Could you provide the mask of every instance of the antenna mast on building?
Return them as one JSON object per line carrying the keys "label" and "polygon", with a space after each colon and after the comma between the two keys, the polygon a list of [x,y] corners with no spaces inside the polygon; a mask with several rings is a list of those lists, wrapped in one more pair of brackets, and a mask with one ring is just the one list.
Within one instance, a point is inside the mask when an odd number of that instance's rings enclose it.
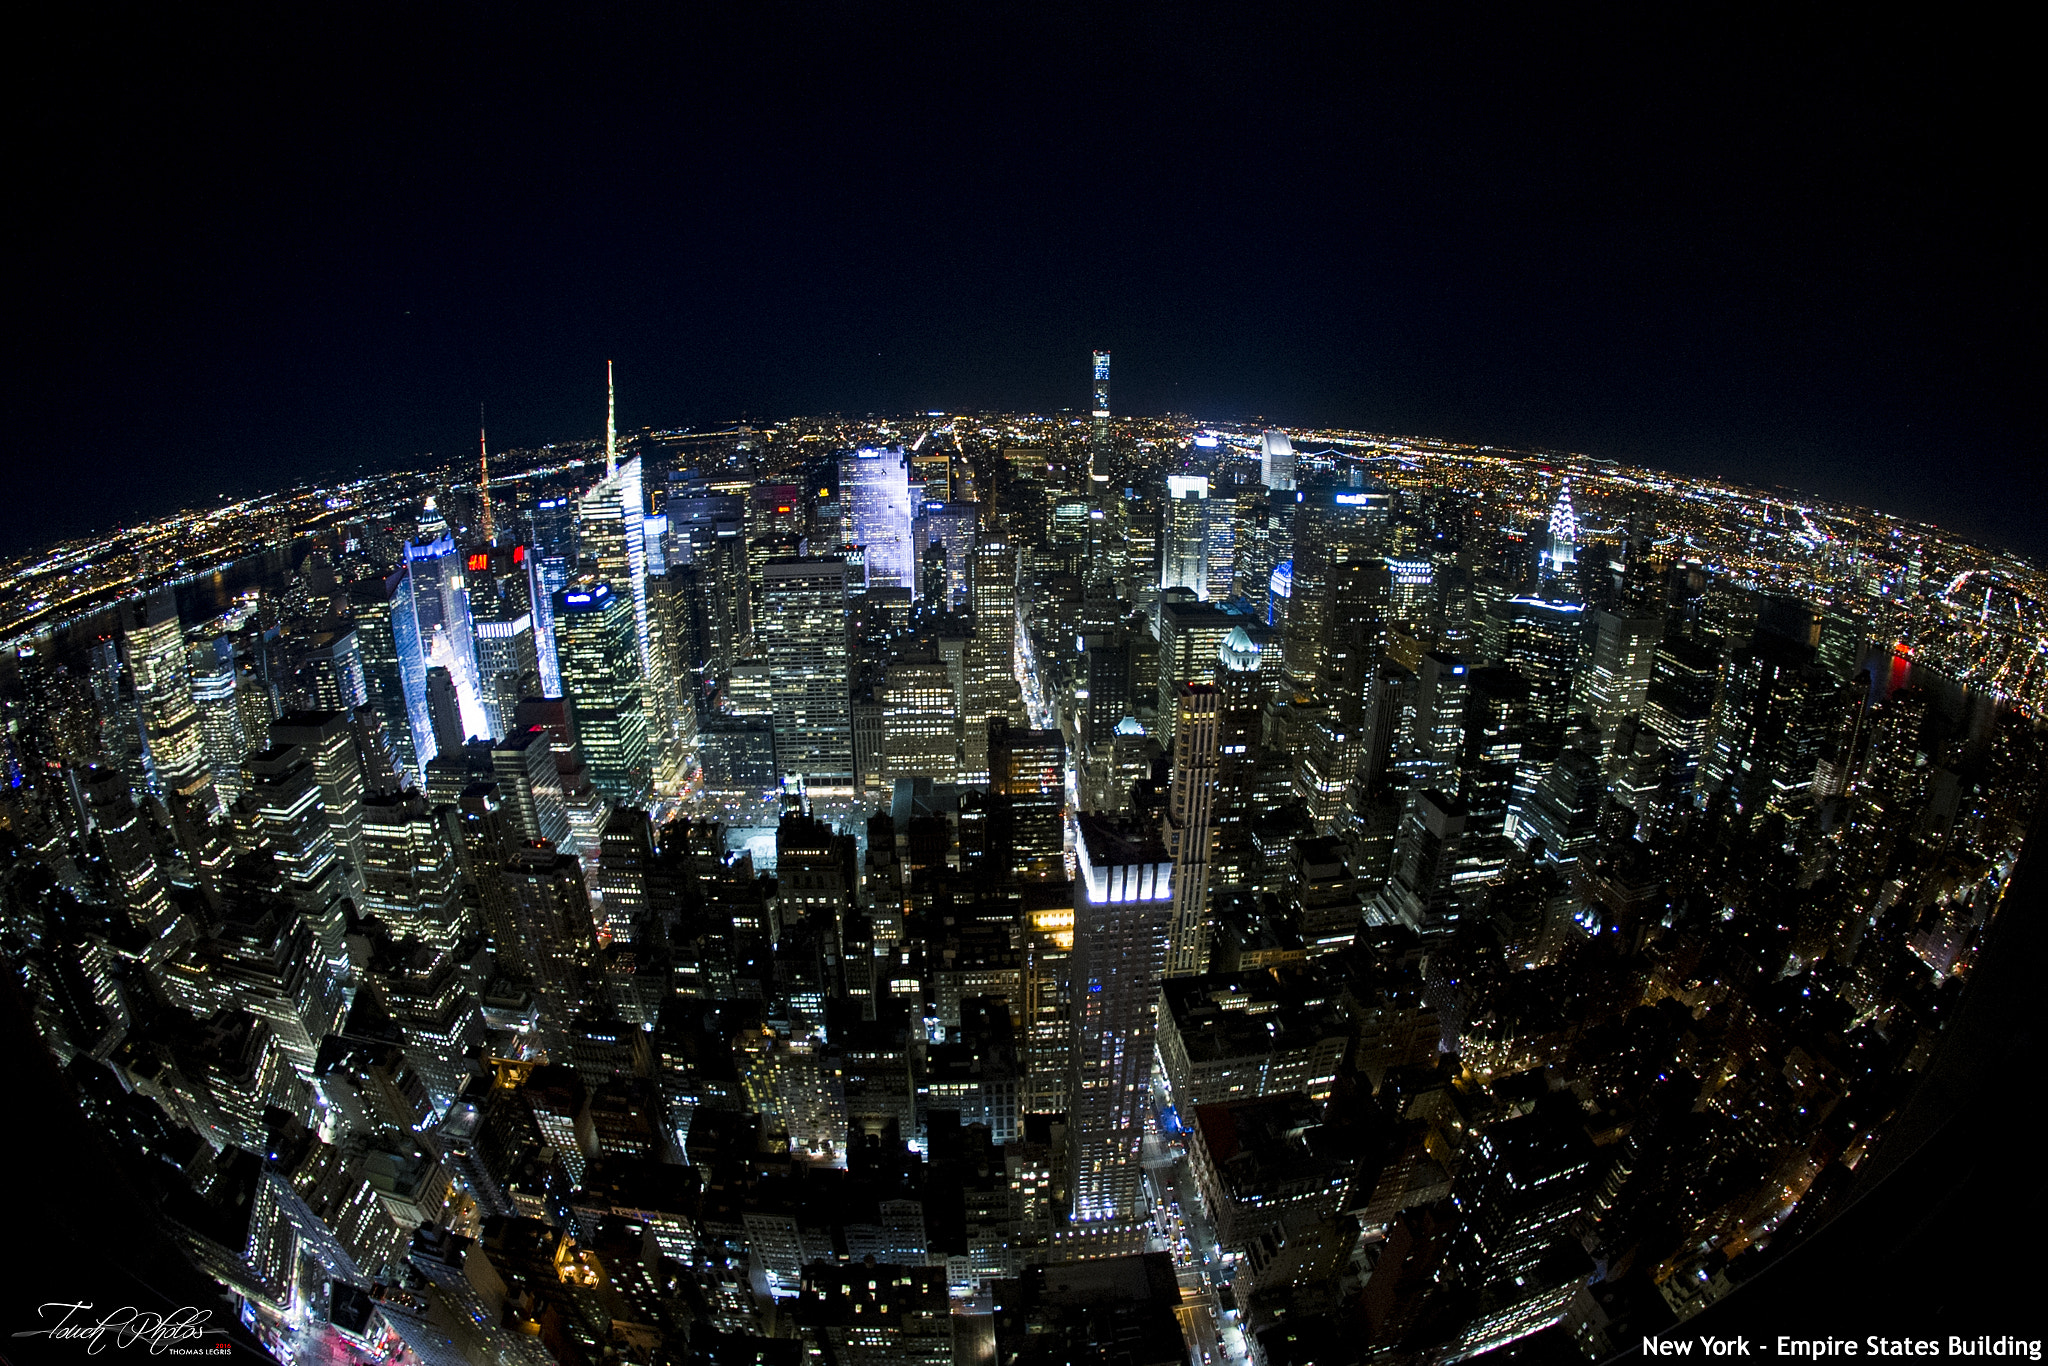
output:
{"label": "antenna mast on building", "polygon": [[482,499],[482,519],[484,540],[487,545],[495,543],[494,523],[490,489],[487,438],[484,422],[484,406],[480,404],[479,412],[480,432],[480,487]]}

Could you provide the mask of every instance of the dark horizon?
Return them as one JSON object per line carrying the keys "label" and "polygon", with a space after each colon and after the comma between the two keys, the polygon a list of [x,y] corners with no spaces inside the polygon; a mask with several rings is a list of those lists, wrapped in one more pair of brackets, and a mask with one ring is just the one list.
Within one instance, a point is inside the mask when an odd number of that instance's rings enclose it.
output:
{"label": "dark horizon", "polygon": [[1581,453],[1870,506],[2048,559],[2031,507],[2039,493],[2039,219],[2012,171],[2026,125],[1999,37],[1888,19],[1804,29],[1627,28],[1591,18],[1517,17],[1458,29],[1396,14],[1243,18],[1144,5],[1114,16],[780,11],[710,29],[628,8],[582,22],[541,9],[379,14],[235,36],[151,17],[120,36],[62,34],[27,91],[26,258],[10,355],[15,482],[0,528],[6,551],[331,469],[471,450],[481,402],[496,446],[535,446],[599,431],[604,359],[619,363],[621,425],[702,425],[737,415],[1083,408],[1090,347],[1114,352],[1116,412],[1239,416]]}

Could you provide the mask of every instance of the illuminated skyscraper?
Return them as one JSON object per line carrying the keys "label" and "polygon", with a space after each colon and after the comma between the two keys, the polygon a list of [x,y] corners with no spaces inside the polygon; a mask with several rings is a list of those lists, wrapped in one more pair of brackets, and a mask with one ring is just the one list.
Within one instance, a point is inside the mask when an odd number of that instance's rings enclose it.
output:
{"label": "illuminated skyscraper", "polygon": [[512,713],[530,685],[522,681],[539,674],[539,661],[533,613],[533,558],[523,544],[474,548],[467,557],[471,607],[475,630],[481,700],[489,735],[499,739],[509,731]]}
{"label": "illuminated skyscraper", "polygon": [[1220,707],[1221,695],[1215,684],[1178,684],[1174,694],[1172,767],[1167,812],[1163,830],[1165,848],[1172,863],[1173,904],[1163,975],[1174,977],[1206,972],[1208,960],[1210,867],[1215,846]]}
{"label": "illuminated skyscraper", "polygon": [[445,521],[429,497],[419,520],[419,538],[407,545],[405,553],[412,584],[412,603],[421,647],[429,662],[448,668],[465,714],[466,732],[482,729],[474,632],[469,601],[465,561],[448,532]]}
{"label": "illuminated skyscraper", "polygon": [[1205,475],[1171,474],[1167,476],[1168,496],[1161,539],[1160,588],[1187,588],[1204,601],[1210,596],[1208,570],[1209,515],[1209,480]]}
{"label": "illuminated skyscraper", "polygon": [[202,719],[194,697],[192,679],[173,590],[165,587],[148,597],[122,605],[123,650],[134,684],[134,692],[155,773],[167,800],[197,803],[209,817],[218,806],[207,764]]}
{"label": "illuminated skyscraper", "polygon": [[362,804],[369,792],[356,738],[356,731],[349,713],[330,711],[288,712],[270,725],[270,737],[274,745],[294,747],[309,761],[320,792],[324,816],[336,854],[342,862],[342,875],[352,894],[360,894],[363,883]]}
{"label": "illuminated skyscraper", "polygon": [[564,692],[594,788],[607,799],[619,805],[644,805],[652,791],[643,673],[639,670],[630,604],[607,583],[578,586],[556,595],[555,610]]}
{"label": "illuminated skyscraper", "polygon": [[885,787],[892,789],[895,779],[923,776],[937,783],[956,783],[959,771],[960,721],[952,680],[945,665],[933,655],[894,659],[888,666],[878,693],[883,733],[881,775]]}
{"label": "illuminated skyscraper", "polygon": [[912,514],[909,484],[909,458],[900,447],[864,448],[843,454],[839,461],[840,492],[846,506],[850,540],[863,547],[868,587],[916,587],[915,558],[912,548]]}
{"label": "illuminated skyscraper", "polygon": [[1623,720],[1642,711],[1662,634],[1663,622],[1660,617],[1631,615],[1602,611],[1597,613],[1591,663],[1584,676],[1584,706],[1601,732],[1602,757],[1611,762],[1616,756]]}
{"label": "illuminated skyscraper", "polygon": [[1074,1163],[1073,1217],[1076,1224],[1132,1221],[1142,1212],[1140,1153],[1154,1050],[1154,1008],[1165,955],[1173,900],[1172,863],[1152,831],[1092,814],[1080,816],[1071,973],[1075,1016],[1074,1081],[1070,1089],[1071,1139]]}
{"label": "illuminated skyscraper", "polygon": [[105,851],[109,899],[125,913],[131,925],[146,941],[145,956],[152,962],[160,962],[191,936],[191,927],[170,901],[167,883],[154,852],[147,827],[131,798],[128,778],[117,769],[94,764],[81,775],[94,838]]}
{"label": "illuminated skyscraper", "polygon": [[1342,623],[1333,609],[1334,589],[1343,566],[1379,555],[1393,510],[1393,492],[1380,484],[1340,484],[1320,480],[1303,491],[1296,511],[1285,649],[1288,671],[1308,685],[1325,675],[1334,643],[1342,639]]}
{"label": "illuminated skyscraper", "polygon": [[351,586],[370,704],[395,749],[405,782],[415,785],[424,784],[424,767],[437,753],[426,697],[426,659],[413,606],[413,580],[408,565],[390,574],[363,580]]}
{"label": "illuminated skyscraper", "polygon": [[1579,601],[1576,560],[1578,524],[1571,498],[1570,479],[1565,479],[1550,514],[1539,559],[1538,585],[1540,594],[1547,599]]}
{"label": "illuminated skyscraper", "polygon": [[1262,459],[1262,483],[1270,491],[1293,491],[1296,487],[1296,471],[1295,453],[1287,433],[1271,428],[1263,434],[1261,443]]}
{"label": "illuminated skyscraper", "polygon": [[568,586],[579,558],[575,502],[564,495],[539,500],[532,511],[532,553],[535,558],[533,586],[535,645],[544,696],[555,698],[561,695],[552,613],[552,596]]}
{"label": "illuminated skyscraper", "polygon": [[364,803],[365,889],[358,909],[383,920],[396,940],[411,935],[443,948],[454,944],[465,931],[456,855],[447,829],[420,793],[413,790],[399,795],[374,797]]}
{"label": "illuminated skyscraper", "polygon": [[583,569],[614,588],[626,602],[630,614],[637,663],[644,674],[649,670],[651,653],[645,583],[647,568],[640,458],[636,455],[617,465],[616,469],[581,497],[578,504],[580,561]]}
{"label": "illuminated skyscraper", "polygon": [[915,543],[920,555],[934,544],[943,547],[947,593],[939,607],[949,609],[963,606],[969,598],[979,505],[972,503],[951,503],[926,501],[914,520]]}
{"label": "illuminated skyscraper", "polygon": [[1065,879],[1064,851],[1066,803],[1064,739],[1058,729],[1030,729],[1012,725],[998,716],[989,722],[988,741],[991,797],[1001,802],[1008,815],[1011,864],[1022,877],[1035,881],[1057,881]]}
{"label": "illuminated skyscraper", "polygon": [[233,641],[225,636],[211,639],[193,647],[191,653],[194,703],[200,714],[206,760],[221,800],[230,805],[240,792],[240,757],[250,749],[237,693]]}
{"label": "illuminated skyscraper", "polygon": [[784,778],[800,777],[815,794],[851,797],[855,786],[850,690],[850,617],[847,604],[847,566],[839,559],[787,557],[772,559],[763,567],[763,607],[758,634],[768,660],[777,768]]}
{"label": "illuminated skyscraper", "polygon": [[965,679],[967,697],[964,720],[964,760],[962,782],[975,785],[986,783],[989,770],[987,740],[989,719],[999,717],[1022,723],[1025,719],[1016,673],[1017,591],[1017,551],[1003,540],[987,540],[975,546],[972,594],[976,628],[966,656]]}
{"label": "illuminated skyscraper", "polygon": [[1098,452],[1106,448],[1110,413],[1110,375],[1111,353],[1107,351],[1095,351],[1092,355],[1093,401],[1092,411],[1094,447]]}

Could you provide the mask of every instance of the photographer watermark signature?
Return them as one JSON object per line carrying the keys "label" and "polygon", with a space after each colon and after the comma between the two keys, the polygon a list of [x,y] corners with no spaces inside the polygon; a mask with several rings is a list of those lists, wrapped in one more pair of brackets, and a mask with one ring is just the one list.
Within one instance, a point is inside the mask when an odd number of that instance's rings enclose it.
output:
{"label": "photographer watermark signature", "polygon": [[51,1341],[78,1343],[87,1355],[97,1355],[110,1346],[122,1350],[140,1348],[154,1355],[227,1355],[233,1350],[230,1343],[208,1324],[212,1310],[186,1306],[163,1314],[122,1305],[95,1317],[96,1306],[89,1302],[50,1302],[38,1306],[38,1317],[48,1320],[54,1315],[57,1321],[47,1327],[12,1333],[13,1338],[47,1337]]}

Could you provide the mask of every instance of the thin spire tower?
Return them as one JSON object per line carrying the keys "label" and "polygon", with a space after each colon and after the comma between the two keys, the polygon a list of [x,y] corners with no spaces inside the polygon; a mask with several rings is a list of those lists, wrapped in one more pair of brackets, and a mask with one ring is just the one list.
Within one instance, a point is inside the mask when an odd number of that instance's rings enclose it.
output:
{"label": "thin spire tower", "polygon": [[489,477],[487,435],[484,423],[484,407],[480,404],[479,416],[480,426],[480,488],[482,500],[482,523],[484,539],[487,545],[495,544],[494,522]]}
{"label": "thin spire tower", "polygon": [[615,395],[613,383],[613,362],[607,360],[607,416],[606,441],[607,477],[615,476],[617,472],[616,437],[615,428]]}

